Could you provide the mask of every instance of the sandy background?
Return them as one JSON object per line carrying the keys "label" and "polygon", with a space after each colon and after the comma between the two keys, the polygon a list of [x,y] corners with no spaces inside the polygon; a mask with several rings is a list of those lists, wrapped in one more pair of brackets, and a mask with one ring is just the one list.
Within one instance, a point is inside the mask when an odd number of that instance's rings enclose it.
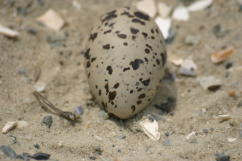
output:
{"label": "sandy background", "polygon": [[[216,76],[222,80],[222,87],[214,93],[201,88],[196,78],[185,77],[177,74],[178,68],[168,63],[169,70],[176,75],[177,79],[172,83],[170,79],[164,80],[164,88],[169,92],[165,94],[175,97],[177,101],[175,109],[167,114],[151,105],[149,108],[132,119],[123,121],[112,118],[106,120],[101,116],[99,107],[92,102],[83,66],[82,43],[93,25],[103,13],[116,7],[123,6],[135,5],[137,1],[123,0],[78,0],[81,5],[80,10],[72,6],[72,0],[35,0],[0,0],[0,23],[13,28],[21,33],[20,37],[16,40],[10,39],[0,34],[0,127],[4,126],[7,121],[24,120],[28,122],[29,126],[23,129],[15,129],[6,134],[0,134],[0,145],[9,145],[19,154],[26,152],[32,154],[38,152],[44,152],[52,155],[50,160],[67,161],[95,160],[110,161],[150,161],[154,160],[177,161],[193,161],[197,160],[214,161],[216,153],[223,153],[230,156],[230,160],[235,161],[242,160],[242,107],[238,105],[242,100],[242,68],[242,45],[242,12],[239,12],[239,6],[237,0],[216,0],[211,7],[205,10],[192,13],[189,22],[181,22],[175,21],[173,25],[177,30],[175,40],[167,46],[168,55],[174,55],[184,58],[192,57],[198,67],[196,76]],[[73,111],[74,107],[81,105],[85,109],[80,122],[73,127],[69,122],[53,114],[53,125],[49,128],[41,124],[43,117],[49,114],[42,110],[32,94],[36,80],[46,82],[45,94],[54,104],[64,110]],[[35,18],[46,12],[49,8],[53,8],[63,16],[68,23],[60,32],[56,32],[38,23]],[[138,121],[152,114],[158,121],[161,137],[159,141],[153,141],[144,134],[138,125]],[[235,54],[226,62],[216,65],[211,62],[210,57],[211,53],[215,52],[232,45],[236,50]],[[184,40],[188,34],[201,36],[201,40],[197,45],[191,46],[184,45]],[[224,37],[218,39],[213,33],[213,27],[219,24],[229,31]],[[220,114],[228,114],[233,118],[222,123],[214,117]],[[177,5],[178,1],[171,1],[165,0],[166,4]],[[193,131],[197,134],[186,140],[187,135]],[[9,159],[0,152],[0,161]],[[234,64],[229,70],[225,68],[227,62]],[[234,91],[237,95],[233,97],[228,95],[228,91]],[[30,34],[28,29],[33,29],[37,31],[36,35]],[[235,141],[229,142],[227,138],[235,138]],[[39,144],[39,150],[33,145]],[[161,102],[166,97],[159,97]],[[12,140],[16,136],[16,141]]]}

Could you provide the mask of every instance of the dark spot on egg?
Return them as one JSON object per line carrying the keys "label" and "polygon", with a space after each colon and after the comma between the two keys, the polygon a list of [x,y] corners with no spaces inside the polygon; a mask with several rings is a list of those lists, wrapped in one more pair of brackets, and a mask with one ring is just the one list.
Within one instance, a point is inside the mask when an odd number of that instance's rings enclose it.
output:
{"label": "dark spot on egg", "polygon": [[103,49],[110,49],[110,44],[105,44],[107,45],[103,45]]}
{"label": "dark spot on egg", "polygon": [[109,81],[105,80],[105,86],[104,87],[106,91],[106,95],[107,95],[109,91],[109,87],[108,82]]}
{"label": "dark spot on egg", "polygon": [[139,59],[135,59],[135,60],[130,62],[131,67],[132,65],[133,70],[137,70],[139,68],[140,64],[144,63],[143,60]]}
{"label": "dark spot on egg", "polygon": [[149,54],[150,52],[150,50],[146,48],[145,50],[144,50],[146,54]]}
{"label": "dark spot on egg", "polygon": [[89,41],[91,40],[94,41],[97,37],[98,33],[92,33],[94,34],[90,34]]}
{"label": "dark spot on egg", "polygon": [[148,86],[150,82],[150,79],[146,79],[148,80],[144,80],[140,81],[142,82],[144,86]]}
{"label": "dark spot on egg", "polygon": [[138,97],[138,99],[141,99],[145,97],[146,96],[143,92],[143,94],[140,94]]}
{"label": "dark spot on egg", "polygon": [[142,102],[143,101],[139,100],[136,102],[138,105],[142,103]]}
{"label": "dark spot on egg", "polygon": [[151,29],[151,33],[154,34],[154,29]]}
{"label": "dark spot on egg", "polygon": [[135,105],[132,105],[131,107],[132,113],[134,113],[136,109]]}
{"label": "dark spot on egg", "polygon": [[157,59],[156,60],[157,65],[160,65],[160,61],[161,60]]}
{"label": "dark spot on egg", "polygon": [[140,19],[134,18],[132,20],[133,23],[137,23],[143,25],[145,25],[145,22],[141,21]]}
{"label": "dark spot on egg", "polygon": [[118,37],[122,39],[126,39],[127,37],[127,35],[125,34],[117,34]]}
{"label": "dark spot on egg", "polygon": [[87,61],[86,66],[86,68],[89,68],[91,65],[90,61]]}
{"label": "dark spot on egg", "polygon": [[112,87],[116,89],[119,87],[119,83],[117,83]]}
{"label": "dark spot on egg", "polygon": [[109,75],[111,75],[113,71],[112,67],[111,66],[107,66],[106,69],[107,70]]}
{"label": "dark spot on egg", "polygon": [[123,45],[126,46],[129,44],[126,42],[124,42]]}
{"label": "dark spot on egg", "polygon": [[110,101],[114,100],[116,96],[116,91],[111,91],[113,92],[109,92],[109,97],[108,95],[109,101]]}
{"label": "dark spot on egg", "polygon": [[132,34],[136,34],[140,31],[138,29],[134,28],[131,27],[130,30]]}
{"label": "dark spot on egg", "polygon": [[128,70],[130,70],[130,68],[128,67],[126,68],[124,68],[123,71],[124,72]]}
{"label": "dark spot on egg", "polygon": [[86,59],[90,59],[90,48],[89,48],[85,51],[84,56]]}
{"label": "dark spot on egg", "polygon": [[115,10],[108,12],[104,18],[103,17],[102,22],[104,22],[112,19],[117,17],[116,12],[116,10]]}
{"label": "dark spot on egg", "polygon": [[91,62],[94,62],[96,59],[96,57],[92,57],[94,58],[91,58]]}
{"label": "dark spot on egg", "polygon": [[148,21],[150,18],[149,16],[139,11],[138,11],[134,12],[134,14],[135,16],[144,20]]}
{"label": "dark spot on egg", "polygon": [[148,34],[144,32],[142,32],[142,35],[145,37],[143,38],[147,38]]}
{"label": "dark spot on egg", "polygon": [[101,96],[101,90],[99,90],[99,96]]}
{"label": "dark spot on egg", "polygon": [[107,30],[107,31],[102,32],[105,34],[112,32],[111,31],[111,30]]}
{"label": "dark spot on egg", "polygon": [[124,12],[120,14],[123,15],[124,15],[130,18],[131,18],[135,17],[129,13],[130,12],[124,11]]}
{"label": "dark spot on egg", "polygon": [[144,59],[148,64],[148,58],[145,57]]}
{"label": "dark spot on egg", "polygon": [[133,90],[130,90],[130,94],[134,93],[133,92]]}
{"label": "dark spot on egg", "polygon": [[146,44],[146,48],[147,46],[150,50],[154,50],[151,48],[153,47],[148,44]]}

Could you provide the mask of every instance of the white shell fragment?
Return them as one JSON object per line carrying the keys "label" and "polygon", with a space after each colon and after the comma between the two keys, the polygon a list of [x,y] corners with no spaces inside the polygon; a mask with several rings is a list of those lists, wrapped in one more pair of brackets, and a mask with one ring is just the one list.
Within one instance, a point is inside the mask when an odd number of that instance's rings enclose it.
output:
{"label": "white shell fragment", "polygon": [[186,76],[196,76],[196,72],[197,66],[193,61],[194,60],[188,59],[187,59],[182,62],[184,63],[182,63],[180,68],[179,71],[180,74]]}
{"label": "white shell fragment", "polygon": [[169,18],[164,19],[159,17],[158,16],[155,20],[155,21],[159,28],[161,30],[165,40],[166,39],[169,37],[169,33],[171,26],[171,19]]}
{"label": "white shell fragment", "polygon": [[158,125],[157,121],[152,119],[153,120],[149,119],[146,119],[144,120],[139,123],[143,130],[146,135],[153,140],[158,141],[160,138],[160,132],[158,130]]}
{"label": "white shell fragment", "polygon": [[174,55],[170,55],[168,58],[168,61],[177,66],[181,66],[183,64],[184,60],[183,59],[178,57]]}
{"label": "white shell fragment", "polygon": [[195,133],[197,132],[193,131],[186,136],[186,140],[188,140],[195,135],[197,134]]}
{"label": "white shell fragment", "polygon": [[64,26],[65,22],[58,13],[56,13],[53,9],[49,9],[48,11],[38,18],[37,19],[38,21],[42,23],[48,27],[57,31],[58,31]]}
{"label": "white shell fragment", "polygon": [[0,34],[2,34],[6,36],[11,38],[15,38],[19,36],[19,32],[13,30],[9,28],[5,27],[0,24]]}
{"label": "white shell fragment", "polygon": [[137,9],[144,12],[150,16],[150,17],[154,17],[155,16],[157,12],[154,0],[143,0],[137,3]]}
{"label": "white shell fragment", "polygon": [[228,114],[224,114],[216,116],[216,119],[220,120],[218,121],[221,122],[227,121],[233,118]]}
{"label": "white shell fragment", "polygon": [[164,3],[160,2],[159,4],[158,2],[158,9],[159,15],[163,18],[164,18],[168,17],[170,13],[172,8]]}
{"label": "white shell fragment", "polygon": [[175,9],[172,15],[172,18],[176,20],[183,21],[188,21],[190,16],[189,17],[189,12],[187,8],[183,6],[179,6],[176,8]]}
{"label": "white shell fragment", "polygon": [[17,127],[18,129],[22,129],[28,126],[29,125],[27,121],[21,120],[22,121],[17,121]]}
{"label": "white shell fragment", "polygon": [[198,0],[200,1],[196,1],[189,6],[188,9],[190,11],[198,11],[203,10],[208,7],[213,3],[213,0]]}
{"label": "white shell fragment", "polygon": [[15,121],[10,121],[12,122],[7,122],[2,129],[2,133],[5,134],[9,132],[9,131],[13,129],[17,126],[17,122]]}
{"label": "white shell fragment", "polygon": [[200,83],[200,84],[204,90],[214,90],[218,89],[221,85],[221,81],[213,76],[207,76],[209,77],[203,76],[205,77],[199,77],[198,80]]}
{"label": "white shell fragment", "polygon": [[40,82],[37,82],[34,86],[35,90],[38,92],[43,92],[44,91],[46,87],[46,83],[42,82],[38,81]]}

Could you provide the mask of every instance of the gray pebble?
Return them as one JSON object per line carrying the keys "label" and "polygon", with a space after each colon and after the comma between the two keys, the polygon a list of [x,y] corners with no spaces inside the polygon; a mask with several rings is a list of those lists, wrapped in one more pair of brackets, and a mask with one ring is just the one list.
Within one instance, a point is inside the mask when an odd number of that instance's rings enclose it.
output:
{"label": "gray pebble", "polygon": [[226,35],[229,31],[224,28],[219,24],[215,25],[213,28],[213,32],[217,39],[218,38],[223,38],[225,35],[226,37]]}
{"label": "gray pebble", "polygon": [[83,115],[84,114],[84,110],[83,107],[79,106],[78,106],[76,107],[75,108],[74,113],[78,115]]}
{"label": "gray pebble", "polygon": [[48,115],[44,117],[42,121],[43,125],[44,124],[49,128],[52,126],[53,120],[51,115]]}
{"label": "gray pebble", "polygon": [[177,32],[177,30],[173,27],[171,28],[170,28],[169,32],[169,36],[165,39],[165,43],[167,44],[171,44],[174,40],[176,36]]}
{"label": "gray pebble", "polygon": [[107,120],[109,118],[109,114],[106,112],[102,110],[99,112],[99,117],[104,118],[102,119]]}
{"label": "gray pebble", "polygon": [[230,161],[230,156],[223,153],[217,153],[215,154],[216,160],[217,161]]}
{"label": "gray pebble", "polygon": [[171,142],[170,139],[166,138],[165,139],[162,144],[164,146],[171,146]]}
{"label": "gray pebble", "polygon": [[37,30],[32,28],[29,28],[25,31],[27,31],[27,33],[34,35],[35,35],[37,34]]}
{"label": "gray pebble", "polygon": [[202,130],[204,134],[205,132],[206,134],[209,133],[209,129],[206,129],[206,128]]}
{"label": "gray pebble", "polygon": [[0,149],[6,156],[11,158],[12,159],[16,159],[18,156],[14,150],[9,146],[5,145],[1,145],[3,146],[0,146]]}
{"label": "gray pebble", "polygon": [[195,77],[196,75],[195,71],[193,69],[189,69],[182,67],[179,69],[179,74],[185,76]]}
{"label": "gray pebble", "polygon": [[199,43],[200,39],[200,37],[198,36],[197,36],[190,35],[186,36],[185,40],[185,44],[190,45],[195,45]]}
{"label": "gray pebble", "polygon": [[40,153],[36,153],[30,157],[36,160],[48,160],[50,158],[50,154],[44,153],[38,152]]}
{"label": "gray pebble", "polygon": [[168,97],[164,100],[165,101],[160,104],[155,104],[154,107],[163,111],[167,113],[169,112],[175,107],[176,103],[176,98],[172,97]]}
{"label": "gray pebble", "polygon": [[200,83],[200,84],[204,90],[209,90],[214,91],[220,88],[221,84],[222,84],[221,81],[213,76],[205,76],[203,77],[199,77],[198,80]]}

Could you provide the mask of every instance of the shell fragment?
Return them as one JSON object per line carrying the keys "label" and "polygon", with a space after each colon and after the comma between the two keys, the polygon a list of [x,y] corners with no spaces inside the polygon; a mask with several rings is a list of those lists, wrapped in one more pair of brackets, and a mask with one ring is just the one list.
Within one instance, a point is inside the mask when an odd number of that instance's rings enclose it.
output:
{"label": "shell fragment", "polygon": [[144,120],[139,123],[143,130],[146,135],[153,140],[158,141],[160,138],[160,132],[158,130],[158,125],[157,121],[152,119],[153,120],[149,119],[146,119]]}

